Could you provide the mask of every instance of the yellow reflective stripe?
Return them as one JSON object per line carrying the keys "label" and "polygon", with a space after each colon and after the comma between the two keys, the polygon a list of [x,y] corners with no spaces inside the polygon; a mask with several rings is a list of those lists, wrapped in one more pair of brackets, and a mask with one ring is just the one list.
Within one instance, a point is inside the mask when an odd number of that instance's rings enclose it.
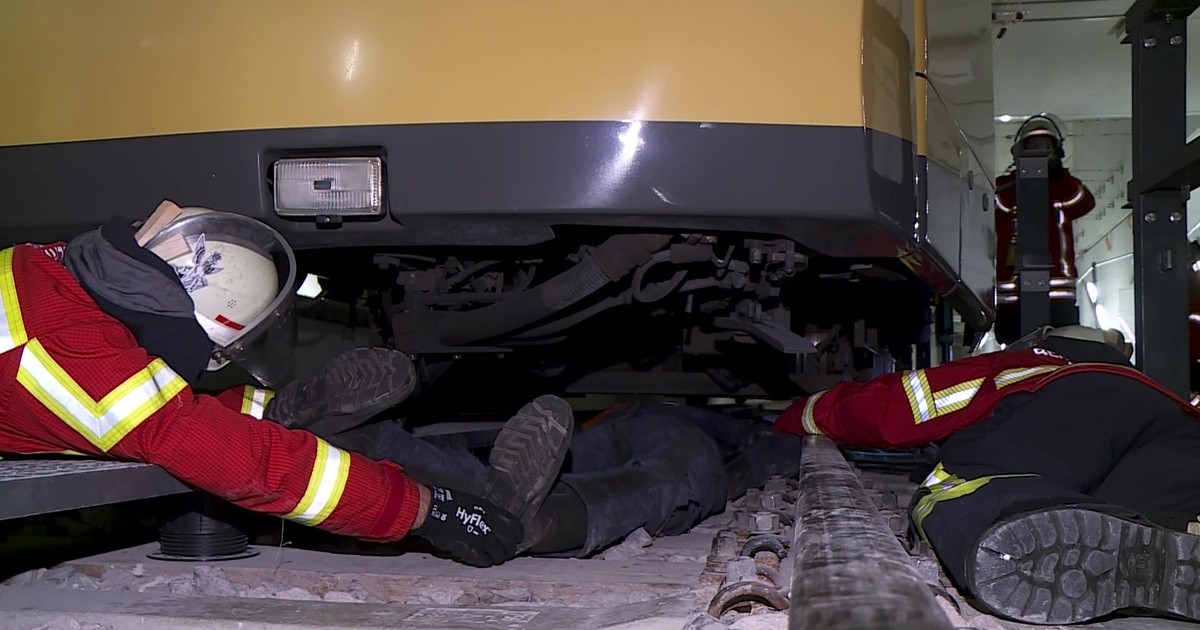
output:
{"label": "yellow reflective stripe", "polygon": [[934,402],[924,370],[903,372],[901,377],[904,384],[904,389],[912,410],[915,423],[919,424],[929,420],[934,410]]}
{"label": "yellow reflective stripe", "polygon": [[242,404],[241,402],[240,412],[245,415],[249,415],[253,402],[253,394],[256,388],[247,385],[243,387]]}
{"label": "yellow reflective stripe", "polygon": [[249,415],[257,419],[263,419],[266,407],[275,394],[272,390],[258,388],[248,385],[244,389],[241,410],[242,414]]}
{"label": "yellow reflective stripe", "polygon": [[937,392],[932,392],[925,370],[903,372],[901,378],[905,393],[912,411],[915,424],[919,424],[949,413],[963,409],[968,405],[979,390],[984,380],[983,378],[968,380]]}
{"label": "yellow reflective stripe", "polygon": [[920,487],[929,488],[938,484],[943,483],[955,478],[954,476],[946,472],[941,462],[940,461],[922,483]]}
{"label": "yellow reflective stripe", "polygon": [[[970,480],[965,480],[946,472],[940,462],[934,471],[922,486],[929,490],[929,494],[919,499],[913,510],[911,518],[920,538],[927,543],[929,542],[923,529],[923,522],[932,512],[939,503],[968,496],[991,481],[997,479],[1037,476],[1033,474],[1016,474],[990,475]],[[935,473],[944,476],[944,480],[929,484]]]}
{"label": "yellow reflective stripe", "polygon": [[998,390],[1026,379],[1043,374],[1053,372],[1064,366],[1045,365],[1027,368],[1014,368],[1001,371],[994,379],[995,385]]}
{"label": "yellow reflective stripe", "polygon": [[813,435],[823,435],[823,432],[817,427],[814,415],[815,404],[827,392],[821,391],[809,397],[802,412],[802,424],[808,434]]}
{"label": "yellow reflective stripe", "polygon": [[971,380],[938,392],[934,395],[935,401],[935,417],[965,408],[971,401],[980,388],[984,380],[983,378]]}
{"label": "yellow reflective stripe", "polygon": [[0,312],[0,352],[6,352],[25,344],[28,340],[18,299],[12,265],[14,249],[8,248],[0,252]]}
{"label": "yellow reflective stripe", "polygon": [[186,387],[186,382],[176,374],[160,359],[154,359],[144,368],[136,372],[99,401],[93,400],[83,389],[48,353],[37,339],[31,339],[22,350],[17,376],[17,380],[48,409],[96,447],[106,452],[149,417],[162,408]]}
{"label": "yellow reflective stripe", "polygon": [[304,495],[294,509],[284,518],[315,526],[324,521],[336,508],[344,492],[350,465],[350,456],[348,452],[331,446],[325,441],[318,438],[316,455],[308,484]]}

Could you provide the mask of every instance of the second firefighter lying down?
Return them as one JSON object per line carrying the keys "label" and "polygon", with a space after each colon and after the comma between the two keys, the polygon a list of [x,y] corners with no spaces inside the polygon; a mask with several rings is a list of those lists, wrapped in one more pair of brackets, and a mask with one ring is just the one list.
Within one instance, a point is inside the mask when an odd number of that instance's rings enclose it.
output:
{"label": "second firefighter lying down", "polygon": [[776,430],[797,434],[824,434],[840,442],[879,447],[903,447],[941,440],[940,461],[921,486],[910,507],[911,520],[920,536],[928,542],[957,586],[993,614],[1025,622],[1062,624],[1088,621],[1115,612],[1162,614],[1200,620],[1200,537],[1186,533],[1200,523],[1200,411],[1129,365],[1130,349],[1121,336],[1077,325],[1054,330],[1032,347],[962,359],[933,368],[886,375],[866,383],[844,383],[794,404],[776,422]]}
{"label": "second firefighter lying down", "polygon": [[[563,399],[544,395],[527,405],[499,433],[486,464],[468,450],[438,447],[413,436],[398,421],[386,420],[344,431],[338,429],[353,422],[329,423],[325,414],[314,414],[296,425],[316,432],[334,445],[380,460],[402,463],[407,474],[420,483],[446,483],[486,498],[494,495],[487,482],[498,468],[514,476],[512,485],[533,498],[522,508],[524,536],[514,553],[557,554],[583,557],[593,554],[641,528],[653,535],[681,535],[705,517],[721,512],[728,502],[775,475],[795,476],[799,467],[800,438],[775,434],[769,424],[755,420],[741,420],[702,409],[659,403],[622,405],[594,419],[586,430],[576,430],[571,408]],[[404,354],[377,348],[370,352],[390,353],[393,370],[412,369]],[[501,559],[456,557],[471,564],[488,564]],[[539,423],[529,423],[528,416],[540,419]]]}

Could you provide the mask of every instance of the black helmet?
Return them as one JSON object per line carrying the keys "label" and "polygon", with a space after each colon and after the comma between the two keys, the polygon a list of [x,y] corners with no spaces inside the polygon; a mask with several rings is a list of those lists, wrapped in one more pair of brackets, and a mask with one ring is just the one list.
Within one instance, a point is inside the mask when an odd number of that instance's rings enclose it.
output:
{"label": "black helmet", "polygon": [[1054,153],[1061,161],[1065,156],[1065,123],[1056,115],[1046,112],[1042,112],[1027,119],[1016,132],[1010,151],[1014,160],[1018,158],[1022,147],[1027,140],[1036,137],[1050,137],[1054,143]]}

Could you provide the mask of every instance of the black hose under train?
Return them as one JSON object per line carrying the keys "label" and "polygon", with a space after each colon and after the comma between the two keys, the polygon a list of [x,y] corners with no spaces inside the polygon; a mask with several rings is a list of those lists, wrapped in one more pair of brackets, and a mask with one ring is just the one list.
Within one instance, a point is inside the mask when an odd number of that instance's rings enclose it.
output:
{"label": "black hose under train", "polygon": [[654,254],[670,243],[671,235],[647,234],[619,234],[611,237],[599,245],[583,260],[566,271],[535,287],[493,305],[469,311],[446,313],[438,324],[437,335],[440,342],[450,346],[475,342],[505,334],[535,323],[565,309],[627,275],[639,266],[649,261]]}

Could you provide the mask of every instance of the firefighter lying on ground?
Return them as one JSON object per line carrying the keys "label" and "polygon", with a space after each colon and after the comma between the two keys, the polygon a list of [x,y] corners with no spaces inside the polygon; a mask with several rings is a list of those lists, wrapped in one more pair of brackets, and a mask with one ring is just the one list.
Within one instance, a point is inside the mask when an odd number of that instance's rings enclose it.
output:
{"label": "firefighter lying on ground", "polygon": [[1130,608],[1200,620],[1200,537],[1184,533],[1200,524],[1200,411],[1130,366],[1130,349],[1119,333],[1069,325],[1052,331],[1033,347],[966,358],[928,369],[886,375],[865,383],[844,383],[796,403],[778,417],[776,430],[798,434],[824,434],[838,442],[876,447],[906,447],[944,440],[936,468],[928,475],[910,506],[911,521],[920,537],[928,542],[955,583],[994,614],[1025,622],[1065,624],[1085,621]]}
{"label": "firefighter lying on ground", "polygon": [[[566,424],[568,434],[573,434],[567,459],[540,459],[541,467],[527,466],[523,486],[549,489],[548,493],[530,504],[534,516],[523,521],[525,536],[515,553],[589,556],[643,527],[651,536],[682,534],[705,517],[725,510],[726,502],[763,483],[773,475],[793,476],[798,472],[800,438],[777,435],[766,422],[737,419],[706,410],[667,404],[636,404],[620,406],[590,420],[582,431],[574,431],[572,410],[564,400],[545,395],[532,403]],[[405,463],[405,471],[417,481],[450,479],[467,492],[485,493],[489,467],[466,449],[442,448],[414,437],[395,419],[384,419],[361,427],[318,420],[315,416],[299,423],[335,445],[379,459]],[[489,458],[495,467],[497,447],[503,446],[504,435],[500,435]],[[407,360],[402,353],[376,348],[376,352],[392,352],[396,363]]]}
{"label": "firefighter lying on ground", "polygon": [[[324,375],[283,388],[279,397],[269,401],[267,391],[243,387],[212,397],[192,392],[203,371],[233,360],[264,382],[276,381],[287,369],[296,335],[291,313],[295,262],[286,241],[267,225],[235,214],[177,207],[165,202],[146,225],[155,228],[144,235],[122,220],[112,221],[65,244],[19,245],[0,251],[0,454],[75,454],[158,464],[181,481],[242,507],[361,539],[391,542],[413,533],[461,561],[484,566],[509,558],[524,535],[521,520],[533,518],[527,506],[541,501],[548,487],[530,488],[513,468],[559,467],[567,441],[561,422],[528,405],[504,429],[496,462],[475,494],[459,490],[452,480],[430,479],[418,485],[395,463],[374,461],[304,432],[259,420],[265,416],[281,421],[322,413],[369,416],[401,400],[412,388],[411,374],[389,363],[391,355],[362,349],[335,360]],[[541,449],[519,448],[529,439],[540,440]]]}
{"label": "firefighter lying on ground", "polygon": [[1053,114],[1042,113],[1031,117],[1018,129],[1011,150],[1014,162],[1006,173],[997,178],[995,225],[997,241],[996,271],[998,308],[995,334],[1001,343],[1010,344],[1019,337],[1018,306],[1019,289],[1016,274],[1016,246],[1018,234],[1016,165],[1022,149],[1051,149],[1048,183],[1051,206],[1048,210],[1048,233],[1051,269],[1051,326],[1077,325],[1079,319],[1075,302],[1076,270],[1072,222],[1088,214],[1095,207],[1095,199],[1089,189],[1062,164],[1065,154],[1065,124]]}

